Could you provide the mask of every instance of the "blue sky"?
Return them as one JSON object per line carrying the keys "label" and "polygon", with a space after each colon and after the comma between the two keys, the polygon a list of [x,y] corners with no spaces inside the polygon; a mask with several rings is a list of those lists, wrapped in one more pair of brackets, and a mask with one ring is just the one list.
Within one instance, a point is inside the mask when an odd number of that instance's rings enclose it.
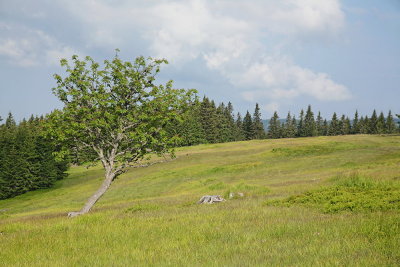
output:
{"label": "blue sky", "polygon": [[122,59],[131,60],[140,55],[166,58],[171,63],[162,69],[158,81],[174,80],[176,88],[196,88],[201,96],[205,94],[219,102],[231,101],[237,111],[253,110],[256,102],[261,105],[263,118],[268,119],[276,109],[283,118],[289,110],[296,113],[310,104],[325,117],[331,117],[334,111],[352,116],[357,108],[361,114],[370,114],[372,110],[400,112],[400,0],[346,0],[290,0],[286,1],[258,0],[239,1],[235,0],[208,1],[204,0],[180,0],[104,1],[84,0],[78,1],[62,0],[58,1],[40,0],[34,1],[0,0],[0,116],[5,117],[10,110],[18,120],[33,114],[41,115],[61,106],[50,90],[55,84],[52,74],[64,74],[58,63],[60,58],[70,58],[72,54],[89,55],[99,61],[113,57],[115,48],[119,48]]}

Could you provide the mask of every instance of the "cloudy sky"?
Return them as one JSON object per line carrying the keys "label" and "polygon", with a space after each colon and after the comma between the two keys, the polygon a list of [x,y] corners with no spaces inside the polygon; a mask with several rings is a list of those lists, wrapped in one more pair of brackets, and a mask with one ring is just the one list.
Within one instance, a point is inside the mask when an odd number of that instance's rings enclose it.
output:
{"label": "cloudy sky", "polygon": [[125,60],[131,60],[140,55],[165,58],[171,63],[164,67],[159,77],[160,83],[172,79],[178,88],[196,88],[201,96],[206,95],[219,102],[231,101],[237,111],[253,110],[256,102],[260,104],[264,118],[269,118],[276,109],[283,118],[289,110],[298,114],[300,109],[310,104],[328,118],[334,111],[352,115],[357,108],[361,114],[369,114],[372,110],[400,112],[400,0],[286,0],[282,1],[268,0],[130,0],[35,0],[0,0],[0,116],[5,117],[10,110],[18,119],[35,114],[43,114],[61,106],[50,90],[55,84],[52,74],[57,73],[62,74],[63,70],[58,63],[60,58],[77,54],[81,56],[89,55],[99,61],[114,56],[116,47],[121,50],[120,56]]}

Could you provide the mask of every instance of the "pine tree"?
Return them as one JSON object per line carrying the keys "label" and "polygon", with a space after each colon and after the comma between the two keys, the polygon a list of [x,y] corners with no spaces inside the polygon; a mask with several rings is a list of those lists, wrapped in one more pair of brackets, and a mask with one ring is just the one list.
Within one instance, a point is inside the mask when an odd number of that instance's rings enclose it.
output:
{"label": "pine tree", "polygon": [[250,114],[248,110],[243,120],[243,129],[245,140],[252,140],[254,136],[254,132],[252,119]]}
{"label": "pine tree", "polygon": [[214,101],[210,101],[207,97],[204,97],[202,102],[200,106],[201,122],[205,137],[208,143],[213,143],[217,142],[218,135],[217,122],[217,113]]}
{"label": "pine tree", "polygon": [[260,109],[258,103],[256,103],[255,110],[253,116],[253,123],[254,135],[254,139],[261,139],[265,138],[265,132],[264,127],[262,122],[261,117]]}
{"label": "pine tree", "polygon": [[342,135],[346,135],[350,134],[351,130],[351,126],[350,119],[344,115],[343,114],[339,123],[340,127],[340,134]]}
{"label": "pine tree", "polygon": [[324,135],[323,132],[323,119],[320,112],[319,111],[317,116],[316,123],[316,135],[319,136]]}
{"label": "pine tree", "polygon": [[177,124],[171,126],[168,130],[172,138],[174,136],[179,136],[181,141],[178,145],[185,146],[189,146],[203,143],[207,142],[204,131],[202,123],[201,108],[201,103],[196,99],[192,104],[189,110],[185,113],[183,118],[181,122]]}
{"label": "pine tree", "polygon": [[299,121],[297,126],[298,126],[297,132],[297,136],[302,137],[307,136],[305,135],[304,122],[304,113],[303,108],[300,113],[300,116]]}
{"label": "pine tree", "polygon": [[229,134],[228,141],[234,141],[236,140],[235,135],[236,137],[236,128],[235,121],[233,113],[234,109],[232,103],[228,101],[228,105],[226,107],[224,114],[226,119],[228,123]]}
{"label": "pine tree", "polygon": [[360,128],[358,115],[358,111],[356,110],[353,121],[352,128],[352,134],[359,134],[360,132]]}
{"label": "pine tree", "polygon": [[286,118],[286,122],[284,127],[282,127],[284,130],[283,137],[291,138],[295,137],[296,133],[296,122],[294,118],[291,115],[289,111],[288,114]]}
{"label": "pine tree", "polygon": [[311,109],[311,105],[308,105],[308,106],[304,120],[304,130],[303,132],[304,136],[316,136],[317,134],[315,122],[314,115]]}
{"label": "pine tree", "polygon": [[399,122],[398,120],[399,127],[399,131],[400,129],[400,114],[396,114],[397,118],[398,116]]}
{"label": "pine tree", "polygon": [[396,125],[395,125],[393,117],[390,110],[389,110],[386,121],[385,129],[386,127],[386,133],[391,134],[395,133],[396,131]]}
{"label": "pine tree", "polygon": [[326,119],[324,119],[322,129],[322,134],[323,136],[327,136],[328,135],[329,127],[328,123]]}
{"label": "pine tree", "polygon": [[366,117],[361,117],[360,122],[360,133],[365,134],[369,134],[370,132],[370,118],[369,120],[368,116],[364,116]]}
{"label": "pine tree", "polygon": [[218,125],[217,130],[217,135],[216,142],[218,143],[227,142],[231,140],[231,134],[229,122],[229,118],[227,118],[225,112],[226,112],[226,108],[224,104],[225,103],[221,103],[216,110],[217,117],[216,115],[217,122],[216,124]]}
{"label": "pine tree", "polygon": [[0,199],[8,198],[33,190],[40,188],[47,188],[54,184],[55,180],[63,178],[67,167],[67,162],[56,162],[53,153],[57,151],[56,146],[49,140],[44,137],[41,122],[38,118],[31,117],[28,121],[23,119],[21,123],[17,125],[14,120],[12,114],[9,114],[5,124],[0,126]]}
{"label": "pine tree", "polygon": [[269,122],[268,135],[269,138],[273,138],[273,139],[282,137],[281,136],[281,132],[280,127],[279,117],[276,111],[275,111]]}
{"label": "pine tree", "polygon": [[292,129],[294,134],[293,137],[299,136],[298,135],[298,130],[296,117],[297,116],[293,115],[292,122],[291,126],[293,127]]}
{"label": "pine tree", "polygon": [[245,137],[243,123],[242,118],[240,113],[238,112],[237,114],[236,123],[235,140],[237,141],[241,141],[245,140]]}
{"label": "pine tree", "polygon": [[373,110],[373,113],[370,119],[369,120],[369,128],[368,133],[371,134],[376,134],[377,132],[377,122],[378,118],[377,115],[376,110]]}
{"label": "pine tree", "polygon": [[386,129],[385,129],[386,124],[385,119],[383,112],[381,112],[377,120],[376,125],[376,133],[378,134],[382,134],[386,133]]}
{"label": "pine tree", "polygon": [[340,133],[340,127],[339,122],[337,118],[336,112],[334,112],[329,126],[328,135],[332,136],[339,135]]}

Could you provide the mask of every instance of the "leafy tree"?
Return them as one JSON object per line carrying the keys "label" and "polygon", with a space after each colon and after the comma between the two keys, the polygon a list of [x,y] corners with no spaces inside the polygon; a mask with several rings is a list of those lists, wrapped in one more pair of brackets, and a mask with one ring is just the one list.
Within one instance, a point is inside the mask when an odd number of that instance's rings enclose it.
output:
{"label": "leafy tree", "polygon": [[129,166],[137,164],[142,160],[148,158],[150,154],[162,155],[173,152],[172,146],[177,142],[177,137],[170,137],[166,130],[171,123],[182,118],[184,107],[193,98],[194,90],[172,89],[172,80],[163,85],[155,85],[155,76],[160,70],[160,65],[168,62],[164,60],[155,60],[151,58],[137,57],[133,63],[122,61],[117,55],[110,61],[105,59],[103,67],[90,57],[80,60],[75,54],[72,58],[72,65],[65,59],[61,59],[61,66],[65,67],[67,74],[64,78],[59,74],[54,75],[58,86],[53,89],[53,93],[64,103],[64,108],[53,112],[49,117],[48,134],[59,141],[63,148],[63,153],[58,153],[60,157],[66,155],[71,147],[76,148],[78,152],[87,149],[97,155],[105,171],[105,176],[102,185],[88,200],[82,209],[78,212],[70,212],[69,216],[74,217],[88,212],[109,187],[114,179],[124,172]]}

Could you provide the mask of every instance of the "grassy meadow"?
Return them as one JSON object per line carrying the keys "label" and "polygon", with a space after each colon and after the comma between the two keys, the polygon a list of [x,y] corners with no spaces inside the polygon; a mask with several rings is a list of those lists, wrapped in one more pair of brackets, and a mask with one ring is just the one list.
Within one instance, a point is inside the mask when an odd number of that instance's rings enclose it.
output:
{"label": "grassy meadow", "polygon": [[[0,266],[251,266],[400,266],[400,136],[380,136],[359,135],[252,141],[184,147],[177,150],[177,159],[145,168],[133,169],[118,178],[89,214],[71,219],[66,217],[67,212],[80,210],[87,198],[102,184],[103,172],[99,166],[87,169],[83,166],[70,168],[68,178],[57,182],[54,188],[32,192],[10,199],[0,201]],[[205,194],[219,194],[226,197],[227,201],[211,205],[197,205],[197,201]],[[228,199],[229,192],[244,193],[244,197]]]}

